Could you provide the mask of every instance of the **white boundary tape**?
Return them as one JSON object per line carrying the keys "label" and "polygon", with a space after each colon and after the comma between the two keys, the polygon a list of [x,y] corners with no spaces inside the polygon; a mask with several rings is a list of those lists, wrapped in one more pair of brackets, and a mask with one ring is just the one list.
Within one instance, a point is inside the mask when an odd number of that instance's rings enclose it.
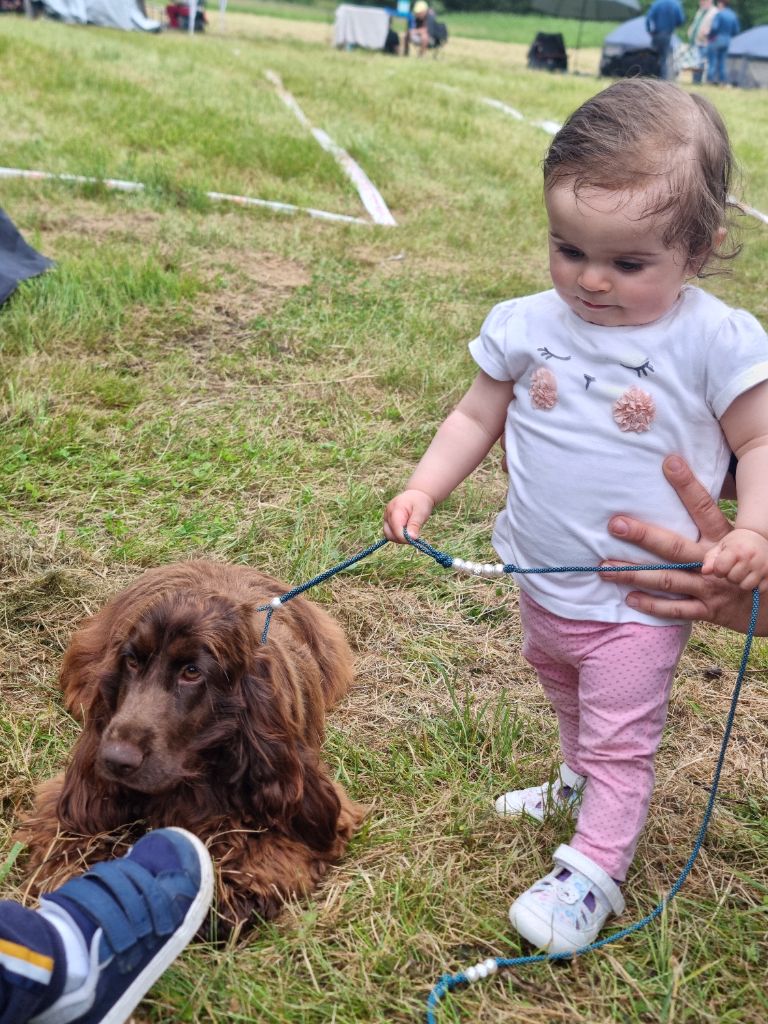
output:
{"label": "white boundary tape", "polygon": [[[305,213],[314,218],[370,226],[370,220],[316,209],[299,207],[294,205],[251,197],[213,192],[205,192],[206,197],[212,200],[230,202],[240,205],[263,207],[291,214]],[[110,189],[128,192],[139,192],[147,190],[143,183],[108,178],[104,179],[70,174],[59,174],[40,171],[0,167],[0,178],[21,178],[33,180],[54,180],[82,184],[100,184]]]}
{"label": "white boundary tape", "polygon": [[362,202],[375,224],[383,226],[398,226],[381,195],[365,173],[347,152],[330,138],[323,130],[313,127],[293,96],[285,88],[278,74],[271,70],[265,70],[265,76],[274,86],[280,99],[296,117],[311,133],[322,148],[331,154],[356,187]]}
{"label": "white boundary tape", "polygon": [[756,218],[764,223],[768,224],[768,216],[754,208],[740,201],[736,198],[729,195],[728,200],[745,214]]}
{"label": "white boundary tape", "polygon": [[482,97],[481,101],[485,104],[501,111],[519,121],[524,121],[525,119],[522,113],[514,108],[498,100],[487,97]]}

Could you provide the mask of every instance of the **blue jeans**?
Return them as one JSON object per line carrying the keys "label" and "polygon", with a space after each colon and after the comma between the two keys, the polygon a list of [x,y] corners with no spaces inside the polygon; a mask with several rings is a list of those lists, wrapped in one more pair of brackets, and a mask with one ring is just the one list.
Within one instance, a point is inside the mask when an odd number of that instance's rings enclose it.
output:
{"label": "blue jeans", "polygon": [[727,79],[726,61],[730,40],[730,36],[724,37],[719,35],[714,41],[709,44],[708,51],[707,82],[715,84],[727,84]]}
{"label": "blue jeans", "polygon": [[659,77],[664,80],[669,80],[671,68],[670,66],[671,44],[671,32],[656,32],[651,34],[651,42],[653,50],[659,55]]}
{"label": "blue jeans", "polygon": [[692,75],[692,82],[699,85],[703,80],[708,60],[708,46],[696,45],[695,48],[697,50],[699,63],[693,70]]}

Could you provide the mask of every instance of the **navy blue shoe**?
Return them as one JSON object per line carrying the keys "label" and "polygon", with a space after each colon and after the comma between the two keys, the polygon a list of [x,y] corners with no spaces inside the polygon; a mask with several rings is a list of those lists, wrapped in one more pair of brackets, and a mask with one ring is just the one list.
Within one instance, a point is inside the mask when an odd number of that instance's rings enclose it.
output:
{"label": "navy blue shoe", "polygon": [[62,997],[32,1020],[37,1024],[124,1024],[141,998],[191,940],[206,917],[213,896],[213,867],[207,850],[197,837],[177,827],[156,830],[139,839],[124,858],[98,864],[40,900],[48,910],[64,917],[82,933],[90,953],[90,971],[85,983]]}

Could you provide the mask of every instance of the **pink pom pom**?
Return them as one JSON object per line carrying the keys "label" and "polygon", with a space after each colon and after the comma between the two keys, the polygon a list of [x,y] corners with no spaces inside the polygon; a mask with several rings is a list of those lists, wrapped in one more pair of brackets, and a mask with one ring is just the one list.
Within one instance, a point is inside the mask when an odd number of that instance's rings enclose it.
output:
{"label": "pink pom pom", "polygon": [[648,393],[636,386],[631,386],[613,405],[613,418],[622,431],[644,432],[650,428],[656,412],[654,400]]}
{"label": "pink pom pom", "polygon": [[552,409],[557,402],[557,382],[553,373],[548,368],[540,367],[532,373],[529,391],[533,408],[545,410]]}

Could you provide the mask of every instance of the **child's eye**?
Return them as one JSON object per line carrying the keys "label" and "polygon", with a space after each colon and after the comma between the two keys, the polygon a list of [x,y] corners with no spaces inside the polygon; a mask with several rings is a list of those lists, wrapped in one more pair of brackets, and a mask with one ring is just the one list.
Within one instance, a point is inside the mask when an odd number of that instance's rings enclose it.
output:
{"label": "child's eye", "polygon": [[561,245],[557,247],[559,253],[569,260],[578,260],[582,259],[584,255],[582,251],[574,247]]}
{"label": "child's eye", "polygon": [[643,269],[643,264],[635,261],[625,260],[616,260],[615,264],[621,271],[629,273],[637,272]]}

